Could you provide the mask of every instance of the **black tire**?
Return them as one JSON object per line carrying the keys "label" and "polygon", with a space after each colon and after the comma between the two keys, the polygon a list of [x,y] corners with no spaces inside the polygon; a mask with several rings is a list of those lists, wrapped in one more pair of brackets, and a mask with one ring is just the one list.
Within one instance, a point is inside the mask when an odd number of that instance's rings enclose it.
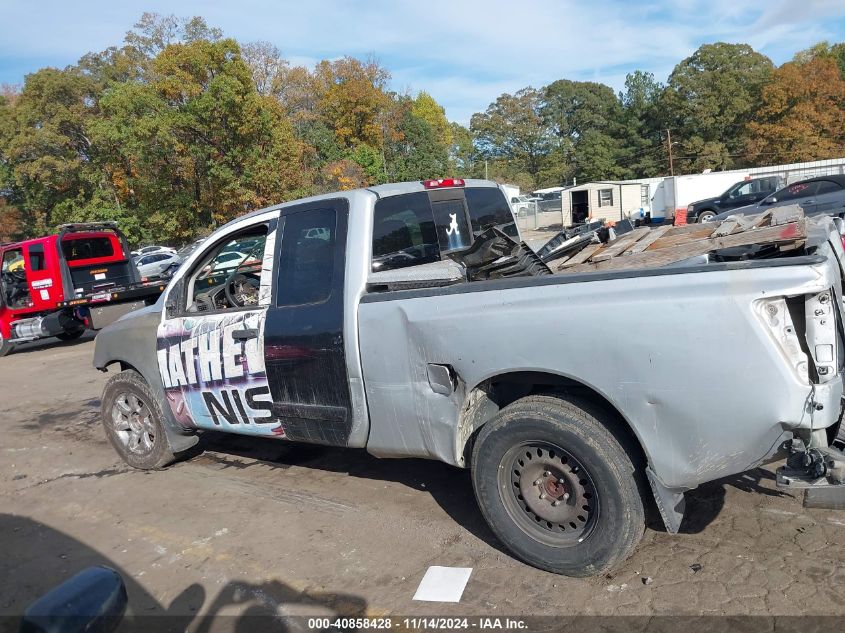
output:
{"label": "black tire", "polygon": [[104,389],[101,408],[102,420],[107,437],[122,459],[130,466],[140,469],[158,469],[175,460],[164,427],[163,417],[158,400],[143,377],[134,370],[125,370],[109,379]]}
{"label": "black tire", "polygon": [[516,557],[531,565],[554,573],[579,577],[598,575],[612,569],[631,555],[644,533],[645,512],[638,484],[642,476],[623,446],[625,440],[616,437],[602,421],[609,419],[606,413],[579,399],[553,396],[528,396],[506,407],[481,429],[472,452],[472,476],[476,497],[483,515],[495,534]]}
{"label": "black tire", "polygon": [[75,340],[81,337],[85,332],[84,328],[77,329],[79,330],[68,331],[56,334],[56,338],[57,338],[63,341],[70,341]]}
{"label": "black tire", "polygon": [[715,211],[709,210],[705,210],[698,214],[697,221],[698,223],[702,223],[707,222],[717,215]]}

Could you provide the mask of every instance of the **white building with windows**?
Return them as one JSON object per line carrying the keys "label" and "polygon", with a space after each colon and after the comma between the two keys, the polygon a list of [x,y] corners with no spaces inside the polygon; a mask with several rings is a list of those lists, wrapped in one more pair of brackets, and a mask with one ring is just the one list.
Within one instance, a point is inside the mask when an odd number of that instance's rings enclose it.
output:
{"label": "white building with windows", "polygon": [[[649,206],[651,194],[650,183],[639,181],[599,181],[568,188],[561,193],[562,213],[564,226],[591,220],[603,219],[607,221],[617,221],[628,218],[631,214]],[[660,183],[661,178],[653,179]]]}

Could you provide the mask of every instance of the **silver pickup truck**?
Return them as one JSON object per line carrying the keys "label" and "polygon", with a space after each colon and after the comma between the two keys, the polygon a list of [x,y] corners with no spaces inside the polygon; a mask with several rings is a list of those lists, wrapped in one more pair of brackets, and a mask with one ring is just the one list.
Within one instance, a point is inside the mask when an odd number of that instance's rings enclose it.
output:
{"label": "silver pickup truck", "polygon": [[217,230],[181,267],[156,305],[130,314],[100,332],[96,340],[94,366],[119,370],[106,384],[101,410],[107,436],[126,463],[139,468],[160,468],[197,442],[197,431],[210,430],[365,449],[379,457],[423,457],[470,469],[480,510],[499,539],[520,559],[539,568],[574,576],[600,574],[628,558],[643,534],[646,511],[654,499],[669,532],[677,532],[684,513],[684,491],[788,455],[791,461],[780,478],[782,485],[835,487],[843,478],[841,454],[831,446],[838,430],[843,395],[842,242],[833,220],[814,224],[803,248],[783,257],[620,270],[480,278],[466,274],[479,237],[494,228],[519,239],[507,199],[495,182],[445,180],[383,185],[290,202],[246,215]]}

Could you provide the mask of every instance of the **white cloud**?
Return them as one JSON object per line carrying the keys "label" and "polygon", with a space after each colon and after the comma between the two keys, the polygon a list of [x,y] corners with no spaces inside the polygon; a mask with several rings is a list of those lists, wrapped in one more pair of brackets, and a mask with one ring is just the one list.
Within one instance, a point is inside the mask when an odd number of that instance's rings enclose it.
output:
{"label": "white cloud", "polygon": [[823,39],[845,41],[845,3],[840,0],[806,0],[799,5],[792,0],[664,0],[585,2],[581,0],[526,0],[518,4],[510,0],[391,0],[349,3],[338,0],[246,0],[227,2],[146,0],[117,3],[110,0],[91,0],[85,3],[46,0],[37,12],[30,1],[7,0],[0,23],[0,81],[19,81],[20,59],[58,59],[57,65],[72,63],[83,53],[117,43],[145,9],[182,15],[203,15],[210,24],[222,27],[225,33],[242,41],[269,40],[296,64],[311,66],[319,59],[374,54],[392,71],[395,89],[426,90],[446,106],[449,118],[467,123],[472,112],[482,110],[504,91],[512,92],[530,84],[539,87],[559,78],[600,81],[620,90],[626,73],[637,68],[653,72],[663,82],[674,65],[703,43],[717,41],[746,42],[782,63],[798,50]]}

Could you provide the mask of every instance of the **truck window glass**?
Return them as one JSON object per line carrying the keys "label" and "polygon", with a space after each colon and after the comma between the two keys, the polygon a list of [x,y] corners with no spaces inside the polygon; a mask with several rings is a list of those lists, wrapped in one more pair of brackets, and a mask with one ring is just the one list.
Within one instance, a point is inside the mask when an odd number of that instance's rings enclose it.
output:
{"label": "truck window glass", "polygon": [[517,237],[518,233],[510,209],[504,196],[498,188],[466,188],[465,194],[474,236],[478,235],[491,227],[496,227],[502,230],[511,237]]}
{"label": "truck window glass", "polygon": [[441,253],[469,247],[472,241],[463,202],[459,199],[432,201],[431,206]]}
{"label": "truck window glass", "polygon": [[111,257],[114,253],[111,240],[107,237],[92,237],[90,238],[66,239],[62,241],[62,249],[65,259],[70,262],[75,260],[90,259],[105,257]]}
{"label": "truck window glass", "polygon": [[277,306],[286,306],[310,304],[322,302],[331,296],[333,278],[337,219],[335,209],[328,208],[311,210],[289,215],[284,218],[284,227],[279,260],[277,294]]}
{"label": "truck window glass", "polygon": [[44,248],[44,244],[35,244],[28,247],[28,253],[30,261],[30,267],[33,272],[37,272],[45,270],[46,266],[45,261]]}
{"label": "truck window glass", "polygon": [[[225,286],[230,282],[238,284],[237,290],[245,306],[257,305],[265,243],[267,235],[267,226],[262,224],[244,230],[231,236],[212,249],[188,276],[188,312],[202,312],[232,309],[243,306],[231,305],[226,295]],[[144,258],[153,263],[161,255],[151,255]]]}
{"label": "truck window glass", "polygon": [[375,205],[372,250],[372,271],[388,270],[434,262],[440,260],[440,250],[431,207],[427,193],[419,192],[380,199]]}
{"label": "truck window glass", "polygon": [[31,302],[28,283],[26,277],[23,254],[20,248],[7,250],[3,255],[2,266],[2,287],[4,303],[11,309],[30,307]]}

